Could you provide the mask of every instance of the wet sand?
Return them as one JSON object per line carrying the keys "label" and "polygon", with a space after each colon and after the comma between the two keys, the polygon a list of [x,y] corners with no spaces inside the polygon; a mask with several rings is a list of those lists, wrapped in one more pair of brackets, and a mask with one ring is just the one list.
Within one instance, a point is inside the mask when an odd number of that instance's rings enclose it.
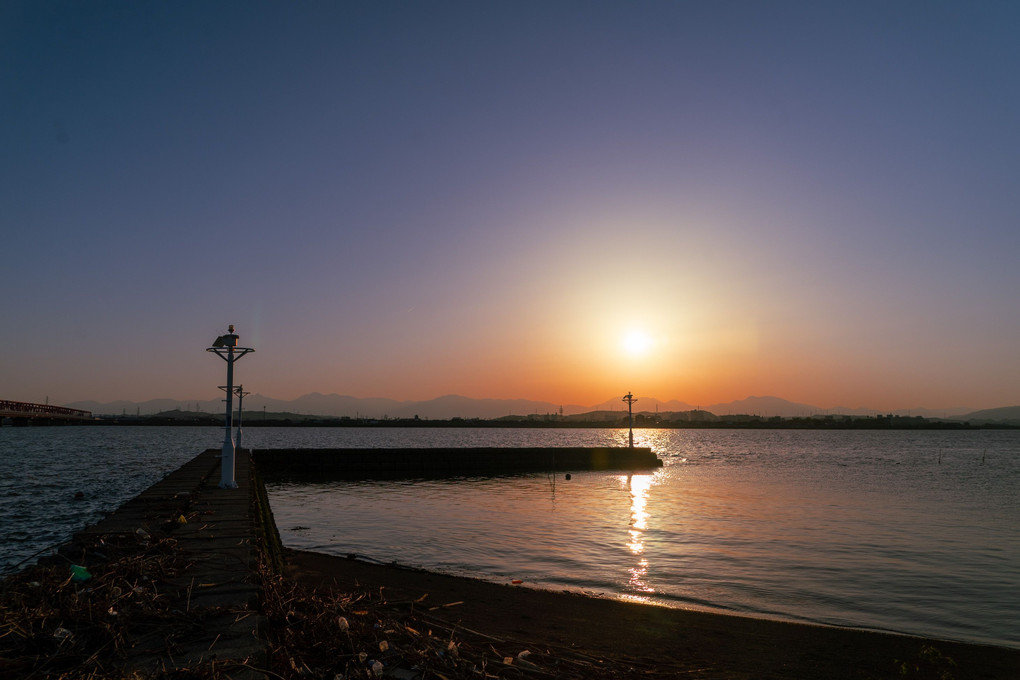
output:
{"label": "wet sand", "polygon": [[869,679],[888,678],[1020,679],[1020,650],[923,639],[914,637],[674,609],[496,583],[307,552],[287,550],[286,575],[306,587],[343,589],[358,586],[383,592],[388,600],[412,602],[426,596],[418,610],[433,608],[428,615],[500,640],[519,642],[522,649],[566,649],[618,663],[621,669],[632,668],[634,677],[666,673],[668,677],[713,678]]}

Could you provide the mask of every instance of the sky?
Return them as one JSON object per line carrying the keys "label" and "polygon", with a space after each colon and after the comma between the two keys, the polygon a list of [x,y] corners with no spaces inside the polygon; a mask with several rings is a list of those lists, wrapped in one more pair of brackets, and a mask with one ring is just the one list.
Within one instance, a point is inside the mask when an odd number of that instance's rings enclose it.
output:
{"label": "sky", "polygon": [[214,398],[225,379],[225,363],[204,350],[232,324],[250,353],[235,365],[235,380],[252,392],[287,400],[313,391],[420,401],[447,394],[592,405],[628,392],[702,405],[768,394],[825,408],[989,408],[1020,403],[1020,40],[1020,4],[1013,2],[637,2],[493,0],[485,2],[70,2],[9,0],[0,4],[0,399],[41,402]]}

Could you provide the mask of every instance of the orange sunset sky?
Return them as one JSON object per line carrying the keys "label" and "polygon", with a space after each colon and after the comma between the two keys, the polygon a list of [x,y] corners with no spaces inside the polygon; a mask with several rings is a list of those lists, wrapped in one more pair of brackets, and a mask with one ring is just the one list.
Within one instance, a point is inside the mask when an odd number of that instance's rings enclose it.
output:
{"label": "orange sunset sky", "polygon": [[629,392],[703,405],[765,394],[826,408],[989,408],[1020,403],[1020,192],[1016,191],[1020,98],[1020,6],[1007,3],[467,3],[13,3],[0,8],[1,198],[4,235],[0,340],[0,398],[39,402],[217,398],[223,365],[203,350],[232,323],[254,353],[238,363],[237,380],[258,394],[287,400],[312,391],[419,401],[447,394],[589,405]]}

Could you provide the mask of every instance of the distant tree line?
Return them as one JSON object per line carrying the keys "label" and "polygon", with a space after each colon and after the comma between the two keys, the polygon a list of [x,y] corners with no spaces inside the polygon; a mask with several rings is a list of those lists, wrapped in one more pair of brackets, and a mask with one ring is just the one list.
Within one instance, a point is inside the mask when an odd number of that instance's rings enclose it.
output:
{"label": "distant tree line", "polygon": [[[1020,423],[975,423],[896,415],[858,416],[834,415],[787,417],[740,414],[720,416],[702,411],[679,413],[634,413],[634,427],[640,428],[685,429],[811,429],[816,430],[875,429],[932,429],[955,430],[978,429],[1017,429]],[[243,413],[243,428],[274,427],[402,427],[437,428],[628,428],[628,415],[617,412],[597,412],[568,416],[556,414],[534,414],[522,416],[505,416],[493,419],[471,418],[428,419],[419,417],[375,418],[342,416],[336,417],[286,413],[264,413],[260,411]],[[175,410],[147,416],[133,415],[101,416],[81,424],[141,426],[223,426],[223,415]]]}

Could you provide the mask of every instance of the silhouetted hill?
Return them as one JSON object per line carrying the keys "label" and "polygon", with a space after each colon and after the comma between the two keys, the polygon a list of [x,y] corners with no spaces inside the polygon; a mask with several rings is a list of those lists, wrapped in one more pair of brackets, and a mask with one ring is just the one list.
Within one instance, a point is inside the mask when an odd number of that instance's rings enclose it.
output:
{"label": "silhouetted hill", "polygon": [[[493,419],[509,415],[558,414],[560,406],[547,402],[518,399],[512,400],[490,399],[474,399],[457,395],[446,395],[429,401],[419,402],[408,402],[396,412],[399,417],[411,418],[417,415],[422,418],[444,419],[454,417]],[[572,413],[584,407],[564,406],[564,413]]]}
{"label": "silhouetted hill", "polygon": [[[639,411],[652,413],[659,412],[687,411],[696,408],[686,403],[676,400],[664,401],[651,397],[636,395],[634,403],[635,412]],[[589,411],[621,411],[625,412],[629,409],[621,397],[613,398],[585,409]]]}
{"label": "silhouetted hill", "polygon": [[704,409],[717,415],[733,415],[742,414],[769,417],[779,416],[784,417],[807,417],[823,411],[817,407],[791,402],[777,397],[767,396],[753,396],[745,399],[732,402],[710,405]]}
{"label": "silhouetted hill", "polygon": [[[243,399],[245,412],[288,413],[316,416],[382,419],[414,418],[442,420],[453,418],[497,419],[509,416],[559,416],[561,405],[549,402],[518,399],[475,399],[457,395],[447,395],[424,401],[400,401],[384,398],[364,398],[335,394],[310,393],[290,401],[274,399],[260,394],[250,394]],[[669,419],[690,419],[689,413],[696,410],[720,416],[737,415],[755,415],[763,417],[807,417],[819,415],[873,416],[883,412],[866,408],[823,408],[792,402],[775,396],[754,396],[732,402],[695,406],[676,400],[662,401],[652,397],[638,396],[633,412],[659,416]],[[120,401],[108,402],[84,401],[62,404],[67,407],[88,410],[97,415],[134,415],[147,416],[175,410],[205,413],[221,413],[224,406],[221,398],[206,400],[189,400],[155,399],[142,402]],[[970,412],[967,408],[898,410],[893,414],[983,422],[1020,422],[1020,406]],[[598,417],[610,420],[627,415],[627,406],[621,397],[615,397],[593,406],[562,404],[563,414],[570,421],[576,415],[598,413]]]}
{"label": "silhouetted hill", "polygon": [[278,410],[319,415],[340,417],[344,416],[353,417],[362,416],[375,418],[394,414],[405,402],[384,398],[359,398],[351,396],[335,394],[325,395],[315,392],[300,397],[289,402],[275,402],[271,405]]}
{"label": "silhouetted hill", "polygon": [[954,419],[957,420],[964,420],[974,423],[1001,423],[1020,424],[1020,406],[1013,406],[1009,407],[1005,407],[975,411]]}
{"label": "silhouetted hill", "polygon": [[[448,395],[425,401],[400,401],[383,398],[360,398],[346,395],[311,393],[290,401],[278,400],[255,394],[246,396],[243,403],[245,411],[258,411],[355,418],[413,418],[417,416],[423,419],[478,418],[493,419],[508,415],[559,414],[560,405],[548,402],[527,400],[474,399],[456,395]],[[152,415],[175,410],[220,413],[224,407],[222,399],[179,401],[165,398],[143,402],[120,401],[105,403],[90,401],[75,402],[67,407],[88,410],[97,415]],[[582,413],[592,408],[578,405],[563,405],[564,414]]]}
{"label": "silhouetted hill", "polygon": [[86,410],[96,415],[150,415],[178,409],[189,411],[191,410],[209,412],[223,412],[223,404],[221,400],[197,401],[182,401],[170,399],[155,399],[142,402],[120,400],[111,402],[83,401],[73,402],[65,407]]}

